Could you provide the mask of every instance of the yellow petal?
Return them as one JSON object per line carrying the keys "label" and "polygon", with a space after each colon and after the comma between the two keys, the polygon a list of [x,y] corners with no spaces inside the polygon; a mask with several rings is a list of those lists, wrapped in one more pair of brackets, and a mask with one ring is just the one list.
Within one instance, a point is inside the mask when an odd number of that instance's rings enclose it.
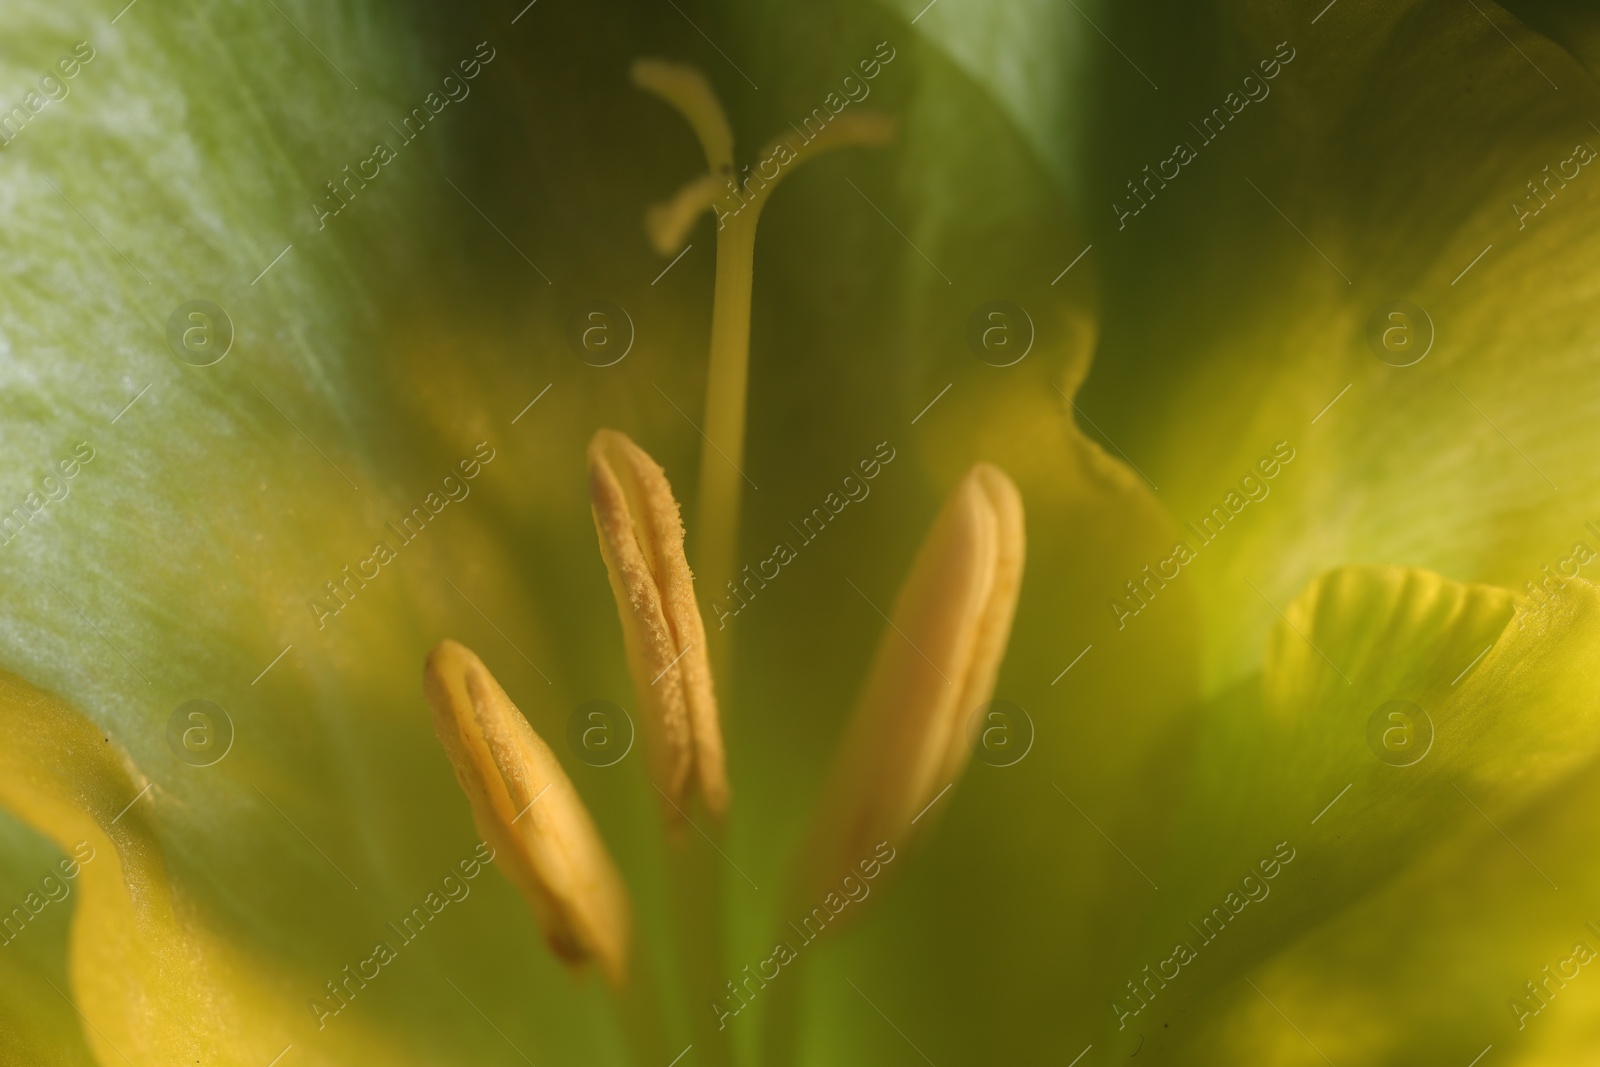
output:
{"label": "yellow petal", "polygon": [[673,807],[680,809],[695,787],[709,810],[719,818],[725,813],[729,797],[722,740],[704,630],[683,545],[684,533],[678,506],[662,469],[624,434],[604,429],[597,432],[589,447],[591,501],[595,524],[621,619],[629,667],[640,706],[654,779]]}
{"label": "yellow petal", "polygon": [[[1210,710],[1196,788],[1163,891],[1125,977],[1171,956],[1175,942],[1187,941],[1199,956],[1145,1006],[1120,993],[1136,1024],[1123,1027],[1112,1009],[1108,1038],[1134,1048],[1138,1034],[1159,1030],[1146,1052],[1161,1052],[1163,1041],[1182,1039],[1180,1023],[1195,1000],[1396,881],[1433,853],[1490,822],[1502,826],[1565,784],[1600,753],[1600,717],[1591,680],[1600,674],[1600,588],[1578,579],[1535,611],[1521,610],[1506,589],[1452,582],[1429,571],[1395,567],[1347,567],[1324,574],[1287,608],[1271,642],[1260,686],[1243,687]],[[1292,854],[1264,902],[1248,905],[1214,942],[1189,926],[1232,897],[1242,900],[1241,880],[1273,854]]]}
{"label": "yellow petal", "polygon": [[[327,976],[273,971],[214,932],[200,906],[172,885],[151,810],[172,801],[113,743],[77,711],[13,674],[0,674],[0,805],[49,838],[64,854],[52,870],[74,904],[68,955],[69,987],[41,984],[27,995],[66,1002],[97,1062],[105,1067],[143,1067],[178,1063],[266,1064],[293,1046],[293,1063],[334,1065],[357,1062],[412,1063],[414,1055],[352,1018],[319,1030],[305,1003]],[[29,925],[18,936],[46,936]]]}
{"label": "yellow petal", "polygon": [[457,642],[444,640],[429,655],[424,673],[425,689],[439,738],[471,803],[477,828],[494,849],[497,865],[523,893],[542,924],[549,945],[564,960],[576,966],[592,959],[616,989],[625,986],[630,935],[630,916],[626,890],[585,807],[556,758],[474,653]]}
{"label": "yellow petal", "polygon": [[[1600,833],[1600,779],[1592,762],[1580,776],[1510,820],[1482,818],[1458,797],[1469,819],[1462,831],[1409,872],[1300,938],[1250,977],[1261,993],[1240,982],[1223,989],[1200,1011],[1171,1060],[1188,1065],[1270,1063],[1277,1067],[1312,1067],[1327,1058],[1338,1064],[1469,1064],[1492,1043],[1492,1057],[1505,1067],[1554,1067],[1591,1062],[1600,1037],[1600,983],[1594,980],[1596,936],[1589,903],[1600,897],[1600,867],[1589,850],[1571,847]],[[1283,1021],[1292,1018],[1304,1037]]]}

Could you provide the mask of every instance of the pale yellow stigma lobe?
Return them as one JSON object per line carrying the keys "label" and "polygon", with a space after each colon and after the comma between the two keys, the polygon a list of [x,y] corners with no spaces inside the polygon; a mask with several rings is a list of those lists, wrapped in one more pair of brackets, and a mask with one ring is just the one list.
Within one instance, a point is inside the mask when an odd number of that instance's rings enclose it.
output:
{"label": "pale yellow stigma lobe", "polygon": [[680,815],[691,791],[696,789],[710,812],[719,819],[726,813],[729,795],[721,733],[703,625],[684,548],[684,531],[678,504],[662,469],[626,435],[602,428],[589,445],[590,492],[595,525],[623,629],[628,664],[640,708],[653,777],[674,810]]}
{"label": "pale yellow stigma lobe", "polygon": [[655,251],[665,257],[673,256],[683,248],[689,232],[702,214],[710,209],[724,190],[724,181],[715,174],[705,174],[687,183],[671,199],[651,206],[646,212],[646,232]]}
{"label": "pale yellow stigma lobe", "polygon": [[724,112],[710,84],[701,72],[692,66],[656,59],[640,58],[632,64],[631,75],[636,85],[659,96],[685,117],[694,130],[706,156],[709,169],[714,173],[732,171],[733,138]]}
{"label": "pale yellow stigma lobe", "polygon": [[631,927],[627,893],[590,816],[559,762],[473,651],[448,639],[433,649],[424,666],[424,686],[438,736],[469,799],[478,831],[494,850],[496,865],[524,893],[554,953],[574,967],[593,960],[616,990],[625,987]]}

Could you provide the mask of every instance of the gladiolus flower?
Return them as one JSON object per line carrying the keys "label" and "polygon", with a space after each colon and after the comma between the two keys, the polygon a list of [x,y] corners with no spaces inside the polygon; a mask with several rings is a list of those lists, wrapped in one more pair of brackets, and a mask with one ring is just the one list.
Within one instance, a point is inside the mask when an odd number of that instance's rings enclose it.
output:
{"label": "gladiolus flower", "polygon": [[0,17],[0,217],[8,284],[0,308],[0,575],[0,1063],[110,1066],[578,1063],[734,1067],[846,1063],[1568,1064],[1584,1060],[1600,989],[1600,876],[1587,856],[1600,746],[1600,490],[1590,236],[1600,215],[1600,22],[1555,0],[997,4],[884,0],[869,5],[197,4],[13,1]]}

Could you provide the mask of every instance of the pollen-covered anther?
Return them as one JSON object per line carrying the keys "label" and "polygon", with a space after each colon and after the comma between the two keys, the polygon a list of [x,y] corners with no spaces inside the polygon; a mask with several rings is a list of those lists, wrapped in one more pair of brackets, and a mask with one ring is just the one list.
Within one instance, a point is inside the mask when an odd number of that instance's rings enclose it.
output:
{"label": "pollen-covered anther", "polygon": [[684,531],[678,504],[661,467],[624,434],[602,428],[591,441],[588,453],[592,510],[602,552],[622,624],[628,665],[639,704],[653,778],[677,814],[696,790],[710,812],[721,819],[729,799],[722,741],[703,625],[684,548]]}
{"label": "pollen-covered anther", "polygon": [[898,847],[933,820],[913,825],[932,801],[961,775],[971,752],[967,724],[992,696],[998,669],[1006,650],[1020,586],[1025,554],[1024,516],[1021,497],[1012,481],[995,466],[979,463],[951,492],[922,546],[898,596],[840,751],[813,838],[809,866],[824,886],[886,841]]}
{"label": "pollen-covered anther", "polygon": [[477,656],[459,643],[445,639],[430,652],[424,669],[424,686],[438,736],[469,799],[478,831],[494,850],[496,865],[525,895],[553,951],[574,968],[593,960],[615,989],[626,985],[631,919],[626,891],[591,817],[549,746],[539,737]]}

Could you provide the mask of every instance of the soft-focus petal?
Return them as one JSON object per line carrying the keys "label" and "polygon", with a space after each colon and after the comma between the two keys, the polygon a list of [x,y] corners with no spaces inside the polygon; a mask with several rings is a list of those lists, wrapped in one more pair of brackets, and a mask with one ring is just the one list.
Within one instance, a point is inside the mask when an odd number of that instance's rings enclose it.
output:
{"label": "soft-focus petal", "polygon": [[[358,1058],[398,1062],[399,1048],[385,1035],[358,1022],[320,1033],[303,1006],[304,995],[319,991],[312,973],[282,973],[241,953],[225,932],[210,928],[206,916],[172,884],[155,814],[182,802],[160,789],[93,725],[57,699],[10,675],[0,675],[0,719],[8,743],[0,750],[0,804],[51,840],[63,854],[43,874],[25,906],[30,910],[41,895],[50,902],[74,899],[69,963],[70,983],[61,989],[46,975],[36,975],[82,1020],[85,1037],[99,1064],[130,1063],[137,1067],[190,1060],[238,1064],[265,1062],[298,1044],[301,1062],[335,1064]],[[7,1000],[19,1005],[43,995],[19,974],[6,990]],[[49,937],[30,923],[7,928],[8,937]],[[64,1039],[63,1052],[77,1043]]]}
{"label": "soft-focus petal", "polygon": [[[1324,1060],[1398,1066],[1423,1062],[1469,1062],[1488,1047],[1512,1067],[1540,1067],[1589,1062],[1595,1047],[1600,987],[1575,945],[1600,953],[1590,902],[1600,893],[1600,866],[1573,841],[1593,838],[1600,780],[1592,767],[1512,819],[1478,822],[1408,872],[1304,936],[1250,976],[1260,992],[1241,981],[1219,990],[1174,1053],[1175,1062],[1221,1065],[1249,1061],[1309,1067]],[[1529,981],[1539,985],[1545,1006],[1525,988]]]}
{"label": "soft-focus petal", "polygon": [[[568,710],[602,683],[560,675],[563,696],[535,705],[521,687],[545,684],[528,660],[560,672],[501,529],[492,482],[528,481],[495,447],[534,420],[509,421],[550,379],[517,389],[517,404],[462,416],[436,438],[410,405],[448,406],[449,380],[418,386],[394,376],[396,338],[445,336],[439,292],[497,235],[444,179],[479,197],[464,170],[444,165],[454,142],[495,123],[509,91],[506,27],[466,23],[434,36],[432,17],[384,6],[335,12],[300,4],[176,8],[137,3],[116,22],[93,4],[15,5],[4,13],[8,41],[32,43],[5,67],[21,85],[83,35],[98,49],[64,101],[50,104],[7,149],[5,264],[20,296],[3,311],[8,510],[84,441],[94,451],[65,494],[8,544],[0,562],[10,590],[1,643],[6,667],[59,695],[123,748],[169,800],[147,816],[162,837],[166,876],[251,982],[283,980],[286,1027],[315,1021],[306,1004],[448,876],[476,839],[430,733],[415,666],[444,631],[486,643],[510,634],[521,655],[501,679],[556,737]],[[531,1052],[603,1057],[619,1050],[599,988],[574,989],[511,889],[486,878],[440,919],[455,929],[423,940],[326,1028],[328,1051],[364,1031],[403,1035],[391,1062],[437,1062],[444,1053],[516,1057],[477,1008]],[[321,230],[310,207],[344,166],[357,162],[487,37],[500,51],[471,89]],[[204,369],[180,362],[168,347],[168,317],[194,297],[221,304],[237,331],[228,357]],[[212,699],[230,716],[237,744],[215,767],[190,767],[168,745],[168,720],[188,699]],[[389,527],[419,507],[428,528],[411,544]],[[33,850],[9,851],[5,865],[33,881]],[[401,555],[372,580],[372,557],[379,539]],[[580,436],[570,468],[570,494],[583,496]],[[615,801],[603,816],[627,821],[628,803]],[[24,1007],[7,996],[0,1015]]]}
{"label": "soft-focus petal", "polygon": [[[1345,563],[1402,564],[1517,590],[1568,555],[1600,495],[1593,453],[1600,395],[1591,360],[1600,346],[1600,322],[1591,312],[1600,284],[1587,239],[1600,217],[1600,184],[1591,165],[1568,164],[1538,215],[1518,216],[1543,202],[1528,188],[1600,138],[1593,126],[1600,90],[1572,57],[1492,3],[1340,3],[1326,10],[1229,0],[1213,19],[1193,10],[1164,20],[1130,9],[1102,26],[1128,53],[1174,71],[1159,93],[1130,96],[1122,121],[1104,124],[1095,156],[1095,253],[1107,278],[1104,345],[1081,402],[1157,483],[1174,520],[1197,522],[1242,481],[1276,442],[1287,441],[1299,456],[1202,554],[1192,576],[1203,603],[1208,685],[1213,692],[1256,670],[1256,651],[1277,615],[1244,581],[1280,606],[1320,570]],[[1402,368],[1380,361],[1367,340],[1370,319],[1394,300],[1418,303],[1432,320],[1434,343],[1421,362]],[[1169,183],[1150,185],[1149,205],[1120,224],[1111,204],[1139,205],[1125,183],[1170,157],[1179,141],[1197,152]],[[1211,108],[1239,108],[1221,131],[1202,125]],[[1263,80],[1261,62],[1277,63],[1275,78]]]}
{"label": "soft-focus petal", "polygon": [[[1181,1034],[1185,1011],[1248,967],[1408,869],[1421,856],[1490,820],[1504,822],[1558,788],[1600,751],[1600,727],[1593,682],[1600,673],[1600,589],[1575,582],[1563,600],[1513,617],[1513,599],[1505,590],[1454,583],[1419,569],[1357,567],[1330,572],[1290,605],[1274,635],[1259,684],[1243,683],[1211,707],[1202,735],[1199,769],[1168,871],[1182,878],[1151,910],[1138,948],[1122,969],[1133,982],[1142,982],[1141,967],[1174,956],[1174,945],[1186,942],[1197,957],[1142,1005],[1114,979],[1108,995],[1122,999],[1128,1018],[1109,1007],[1107,1037],[1131,1049],[1145,1036],[1156,1049]],[[1243,900],[1243,878],[1262,881],[1266,861],[1291,853],[1260,906]],[[1427,737],[1415,761],[1380,758],[1400,741]],[[1220,905],[1236,916],[1216,929],[1192,927]],[[1384,737],[1393,728],[1412,730],[1410,738]],[[1405,719],[1390,719],[1396,700]]]}

